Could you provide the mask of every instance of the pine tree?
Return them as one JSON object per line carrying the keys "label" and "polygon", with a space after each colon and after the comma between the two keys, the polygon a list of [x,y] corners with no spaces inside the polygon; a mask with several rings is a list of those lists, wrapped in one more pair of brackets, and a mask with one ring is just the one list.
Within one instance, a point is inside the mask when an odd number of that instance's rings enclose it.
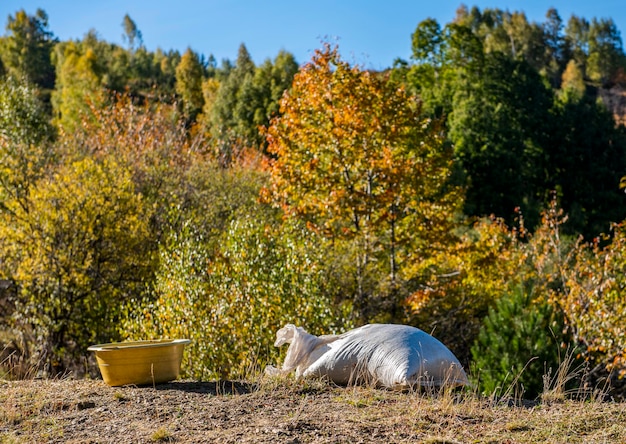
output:
{"label": "pine tree", "polygon": [[124,33],[122,36],[123,40],[127,42],[129,51],[133,52],[137,49],[143,46],[142,33],[137,27],[135,23],[127,13],[123,18],[122,27],[124,29]]}
{"label": "pine tree", "polygon": [[512,292],[505,294],[489,312],[483,323],[477,340],[471,350],[481,390],[484,394],[503,393],[515,383],[522,388],[525,398],[535,398],[543,392],[543,376],[551,370],[554,375],[560,363],[560,350],[566,339],[562,315],[545,302],[533,300],[532,292],[518,287]]}
{"label": "pine tree", "polygon": [[57,41],[48,27],[48,16],[44,10],[38,9],[34,16],[30,16],[22,9],[13,16],[9,16],[6,28],[8,36],[2,40],[0,49],[5,69],[16,77],[24,76],[30,82],[41,88],[50,89],[54,87],[55,81],[55,71],[51,61],[51,53]]}

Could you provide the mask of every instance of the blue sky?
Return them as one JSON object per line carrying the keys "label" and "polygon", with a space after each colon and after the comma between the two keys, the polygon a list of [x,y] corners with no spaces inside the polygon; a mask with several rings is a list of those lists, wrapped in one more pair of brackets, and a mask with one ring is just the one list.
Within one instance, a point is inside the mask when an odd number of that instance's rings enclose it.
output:
{"label": "blue sky", "polygon": [[239,45],[244,42],[256,64],[275,57],[281,49],[292,52],[300,63],[308,61],[313,51],[321,46],[322,41],[336,42],[344,59],[372,69],[381,69],[391,66],[396,57],[409,59],[411,36],[419,22],[429,17],[436,18],[442,25],[450,21],[461,3],[481,8],[496,7],[511,11],[524,11],[530,21],[543,21],[546,12],[551,6],[556,8],[564,22],[573,14],[587,18],[612,18],[622,34],[626,31],[626,7],[623,0],[554,0],[550,1],[530,0],[486,1],[465,2],[457,0],[392,0],[380,1],[358,0],[220,0],[30,0],[0,0],[0,17],[3,31],[9,15],[22,8],[32,15],[39,6],[48,13],[50,29],[61,40],[80,39],[91,29],[95,29],[100,37],[110,42],[122,44],[122,19],[127,12],[142,33],[144,43],[150,51],[159,47],[165,50],[176,49],[182,52],[188,47],[206,56],[213,54],[219,62],[224,58],[235,60]]}

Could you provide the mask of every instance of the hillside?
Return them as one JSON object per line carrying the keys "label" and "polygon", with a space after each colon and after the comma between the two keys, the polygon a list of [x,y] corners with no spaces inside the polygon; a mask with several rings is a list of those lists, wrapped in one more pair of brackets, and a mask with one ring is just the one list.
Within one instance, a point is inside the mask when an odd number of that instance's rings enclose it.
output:
{"label": "hillside", "polygon": [[626,404],[567,401],[549,404],[527,403],[524,407],[493,403],[473,395],[402,393],[355,387],[333,387],[317,382],[270,381],[259,384],[225,381],[219,383],[182,381],[148,388],[129,387],[117,388],[108,387],[100,380],[66,380],[0,382],[0,442],[103,443],[173,442],[178,443],[206,442],[223,443],[486,443],[595,443],[626,442]]}
{"label": "hillside", "polygon": [[[235,60],[217,60],[188,48],[183,52],[148,49],[139,42],[140,31],[128,15],[124,16],[125,46],[107,41],[94,29],[80,39],[65,40],[55,37],[46,12],[20,10],[7,18],[6,33],[0,37],[0,378],[97,376],[89,347],[99,343],[166,338],[189,339],[184,377],[193,380],[237,379],[251,368],[277,362],[285,351],[274,346],[276,332],[290,322],[315,335],[338,334],[366,324],[399,324],[418,327],[443,343],[472,375],[480,393],[494,393],[514,374],[530,399],[543,390],[544,376],[569,361],[585,370],[577,382],[586,387],[606,387],[612,396],[626,398],[626,272],[626,192],[626,130],[613,119],[624,119],[626,96],[623,89],[597,90],[603,86],[626,85],[626,54],[614,21],[573,16],[565,23],[553,7],[541,23],[530,21],[523,12],[460,6],[448,24],[429,17],[416,24],[407,46],[412,54],[378,70],[344,54],[337,41],[322,41],[305,62],[284,51],[258,65],[242,42]],[[71,431],[60,416],[86,406],[85,424],[98,415],[89,400],[56,401],[75,389],[67,380],[49,404],[9,408],[7,432],[11,438],[24,425],[27,436],[52,421],[53,440],[65,440]],[[393,425],[390,432],[422,440],[444,432],[423,428],[397,431]],[[283,393],[263,387],[248,392],[239,401]],[[194,441],[167,423],[153,431]],[[313,425],[311,436],[319,436],[328,421]],[[48,386],[40,382],[27,389],[38,394]],[[321,396],[319,409],[330,406],[345,411]],[[286,398],[302,396],[290,386]],[[185,396],[196,391],[182,386]]]}

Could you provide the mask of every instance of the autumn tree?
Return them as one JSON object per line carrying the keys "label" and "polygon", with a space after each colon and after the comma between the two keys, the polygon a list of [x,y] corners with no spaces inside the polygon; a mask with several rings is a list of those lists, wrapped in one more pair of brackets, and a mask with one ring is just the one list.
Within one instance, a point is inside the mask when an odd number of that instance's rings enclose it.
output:
{"label": "autumn tree", "polygon": [[176,91],[182,100],[183,111],[188,122],[193,122],[200,111],[201,111],[204,104],[204,99],[202,91],[203,73],[203,68],[200,62],[198,55],[189,48],[188,48],[181,58],[180,62],[176,68]]}
{"label": "autumn tree", "polygon": [[[10,75],[6,77],[0,77],[0,279],[10,281],[15,288],[10,262],[10,251],[13,247],[13,242],[10,237],[2,234],[3,228],[15,224],[15,210],[27,208],[30,189],[46,174],[47,170],[56,161],[56,154],[52,144],[53,132],[44,104],[39,100],[38,90],[23,77],[17,79]],[[0,316],[0,324],[5,331],[12,331],[8,317]]]}
{"label": "autumn tree", "polygon": [[162,103],[138,103],[129,95],[115,94],[106,106],[90,106],[88,116],[82,120],[80,129],[71,133],[64,132],[59,139],[58,149],[66,158],[73,159],[93,158],[102,159],[111,157],[130,171],[136,191],[142,194],[145,201],[155,210],[151,222],[154,237],[150,240],[154,249],[159,238],[167,229],[169,208],[173,206],[187,206],[187,194],[195,194],[195,188],[187,183],[186,170],[194,163],[202,165],[202,154],[199,150],[196,139],[189,137],[184,121],[175,119],[178,114],[176,106]]}
{"label": "autumn tree", "polygon": [[[341,314],[332,304],[323,256],[323,249],[319,248],[319,239],[305,232],[304,227],[281,223],[279,211],[258,202],[258,181],[252,178],[258,173],[230,168],[211,172],[211,183],[200,191],[206,196],[207,211],[198,214],[201,224],[195,224],[188,218],[182,230],[170,233],[170,238],[161,246],[161,262],[154,288],[155,297],[143,304],[133,304],[133,311],[122,333],[132,338],[186,337],[193,340],[185,354],[189,362],[185,366],[185,376],[200,379],[248,377],[250,369],[279,361],[280,351],[272,346],[276,331],[287,323],[302,325],[315,334],[333,332],[342,322]],[[204,232],[202,224],[212,228]]]}
{"label": "autumn tree", "polygon": [[626,233],[623,222],[613,227],[613,238],[611,243],[603,247],[596,241],[591,243],[578,245],[572,255],[570,262],[561,268],[565,285],[565,292],[554,301],[565,313],[577,341],[583,346],[585,358],[592,364],[591,376],[596,378],[610,372],[615,382],[626,377],[626,340],[623,331],[626,320],[626,305],[623,295],[623,290],[626,280],[624,273],[626,258],[624,253],[626,245]]}
{"label": "autumn tree", "polygon": [[431,255],[412,262],[404,273],[409,276],[419,276],[418,285],[414,287],[404,301],[407,322],[430,332],[449,347],[465,366],[471,361],[470,348],[477,337],[484,319],[511,282],[519,282],[517,277],[520,272],[517,254],[519,244],[516,232],[508,228],[501,219],[482,218],[478,220],[472,225],[459,224],[455,232],[455,238],[434,239],[431,244]]}
{"label": "autumn tree", "polygon": [[11,278],[19,290],[14,319],[21,331],[31,331],[33,335],[29,343],[32,347],[33,365],[41,365],[50,375],[62,372],[94,341],[108,341],[117,337],[116,327],[124,300],[143,292],[154,264],[148,243],[150,208],[145,205],[141,196],[136,191],[129,171],[109,158],[102,162],[86,159],[63,166],[31,187],[25,206],[16,201],[7,202],[10,213],[0,226],[0,237],[7,240],[4,256]]}
{"label": "autumn tree", "polygon": [[[365,321],[376,297],[382,294],[368,283],[386,282],[388,299],[393,299],[399,272],[405,261],[416,260],[425,253],[429,238],[444,235],[458,202],[457,189],[445,187],[450,174],[450,153],[443,144],[436,124],[421,116],[418,104],[403,90],[379,75],[353,67],[341,60],[338,50],[326,44],[295,77],[291,91],[281,100],[281,115],[273,119],[267,131],[268,151],[277,159],[271,164],[272,184],[266,193],[290,215],[304,220],[310,228],[339,243],[345,242],[353,246],[345,250],[355,253],[354,314]],[[374,265],[382,267],[382,274],[370,281],[368,277]],[[397,308],[394,301],[386,300],[388,310]]]}
{"label": "autumn tree", "polygon": [[561,87],[564,93],[572,95],[579,99],[583,97],[585,93],[586,87],[583,74],[581,69],[572,58],[567,64],[562,76]]}

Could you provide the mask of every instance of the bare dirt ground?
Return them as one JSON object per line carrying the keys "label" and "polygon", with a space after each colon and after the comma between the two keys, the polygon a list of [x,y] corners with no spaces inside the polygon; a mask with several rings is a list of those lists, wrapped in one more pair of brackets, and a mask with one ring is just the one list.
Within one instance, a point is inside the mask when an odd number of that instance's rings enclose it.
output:
{"label": "bare dirt ground", "polygon": [[0,443],[145,443],[158,442],[195,443],[546,443],[626,443],[626,404],[594,401],[565,401],[553,403],[527,403],[523,406],[500,403],[471,394],[455,393],[402,393],[363,387],[338,387],[317,381],[274,380],[251,383],[230,381],[214,382],[179,381],[152,387],[110,387],[100,380],[61,380],[0,381]]}

